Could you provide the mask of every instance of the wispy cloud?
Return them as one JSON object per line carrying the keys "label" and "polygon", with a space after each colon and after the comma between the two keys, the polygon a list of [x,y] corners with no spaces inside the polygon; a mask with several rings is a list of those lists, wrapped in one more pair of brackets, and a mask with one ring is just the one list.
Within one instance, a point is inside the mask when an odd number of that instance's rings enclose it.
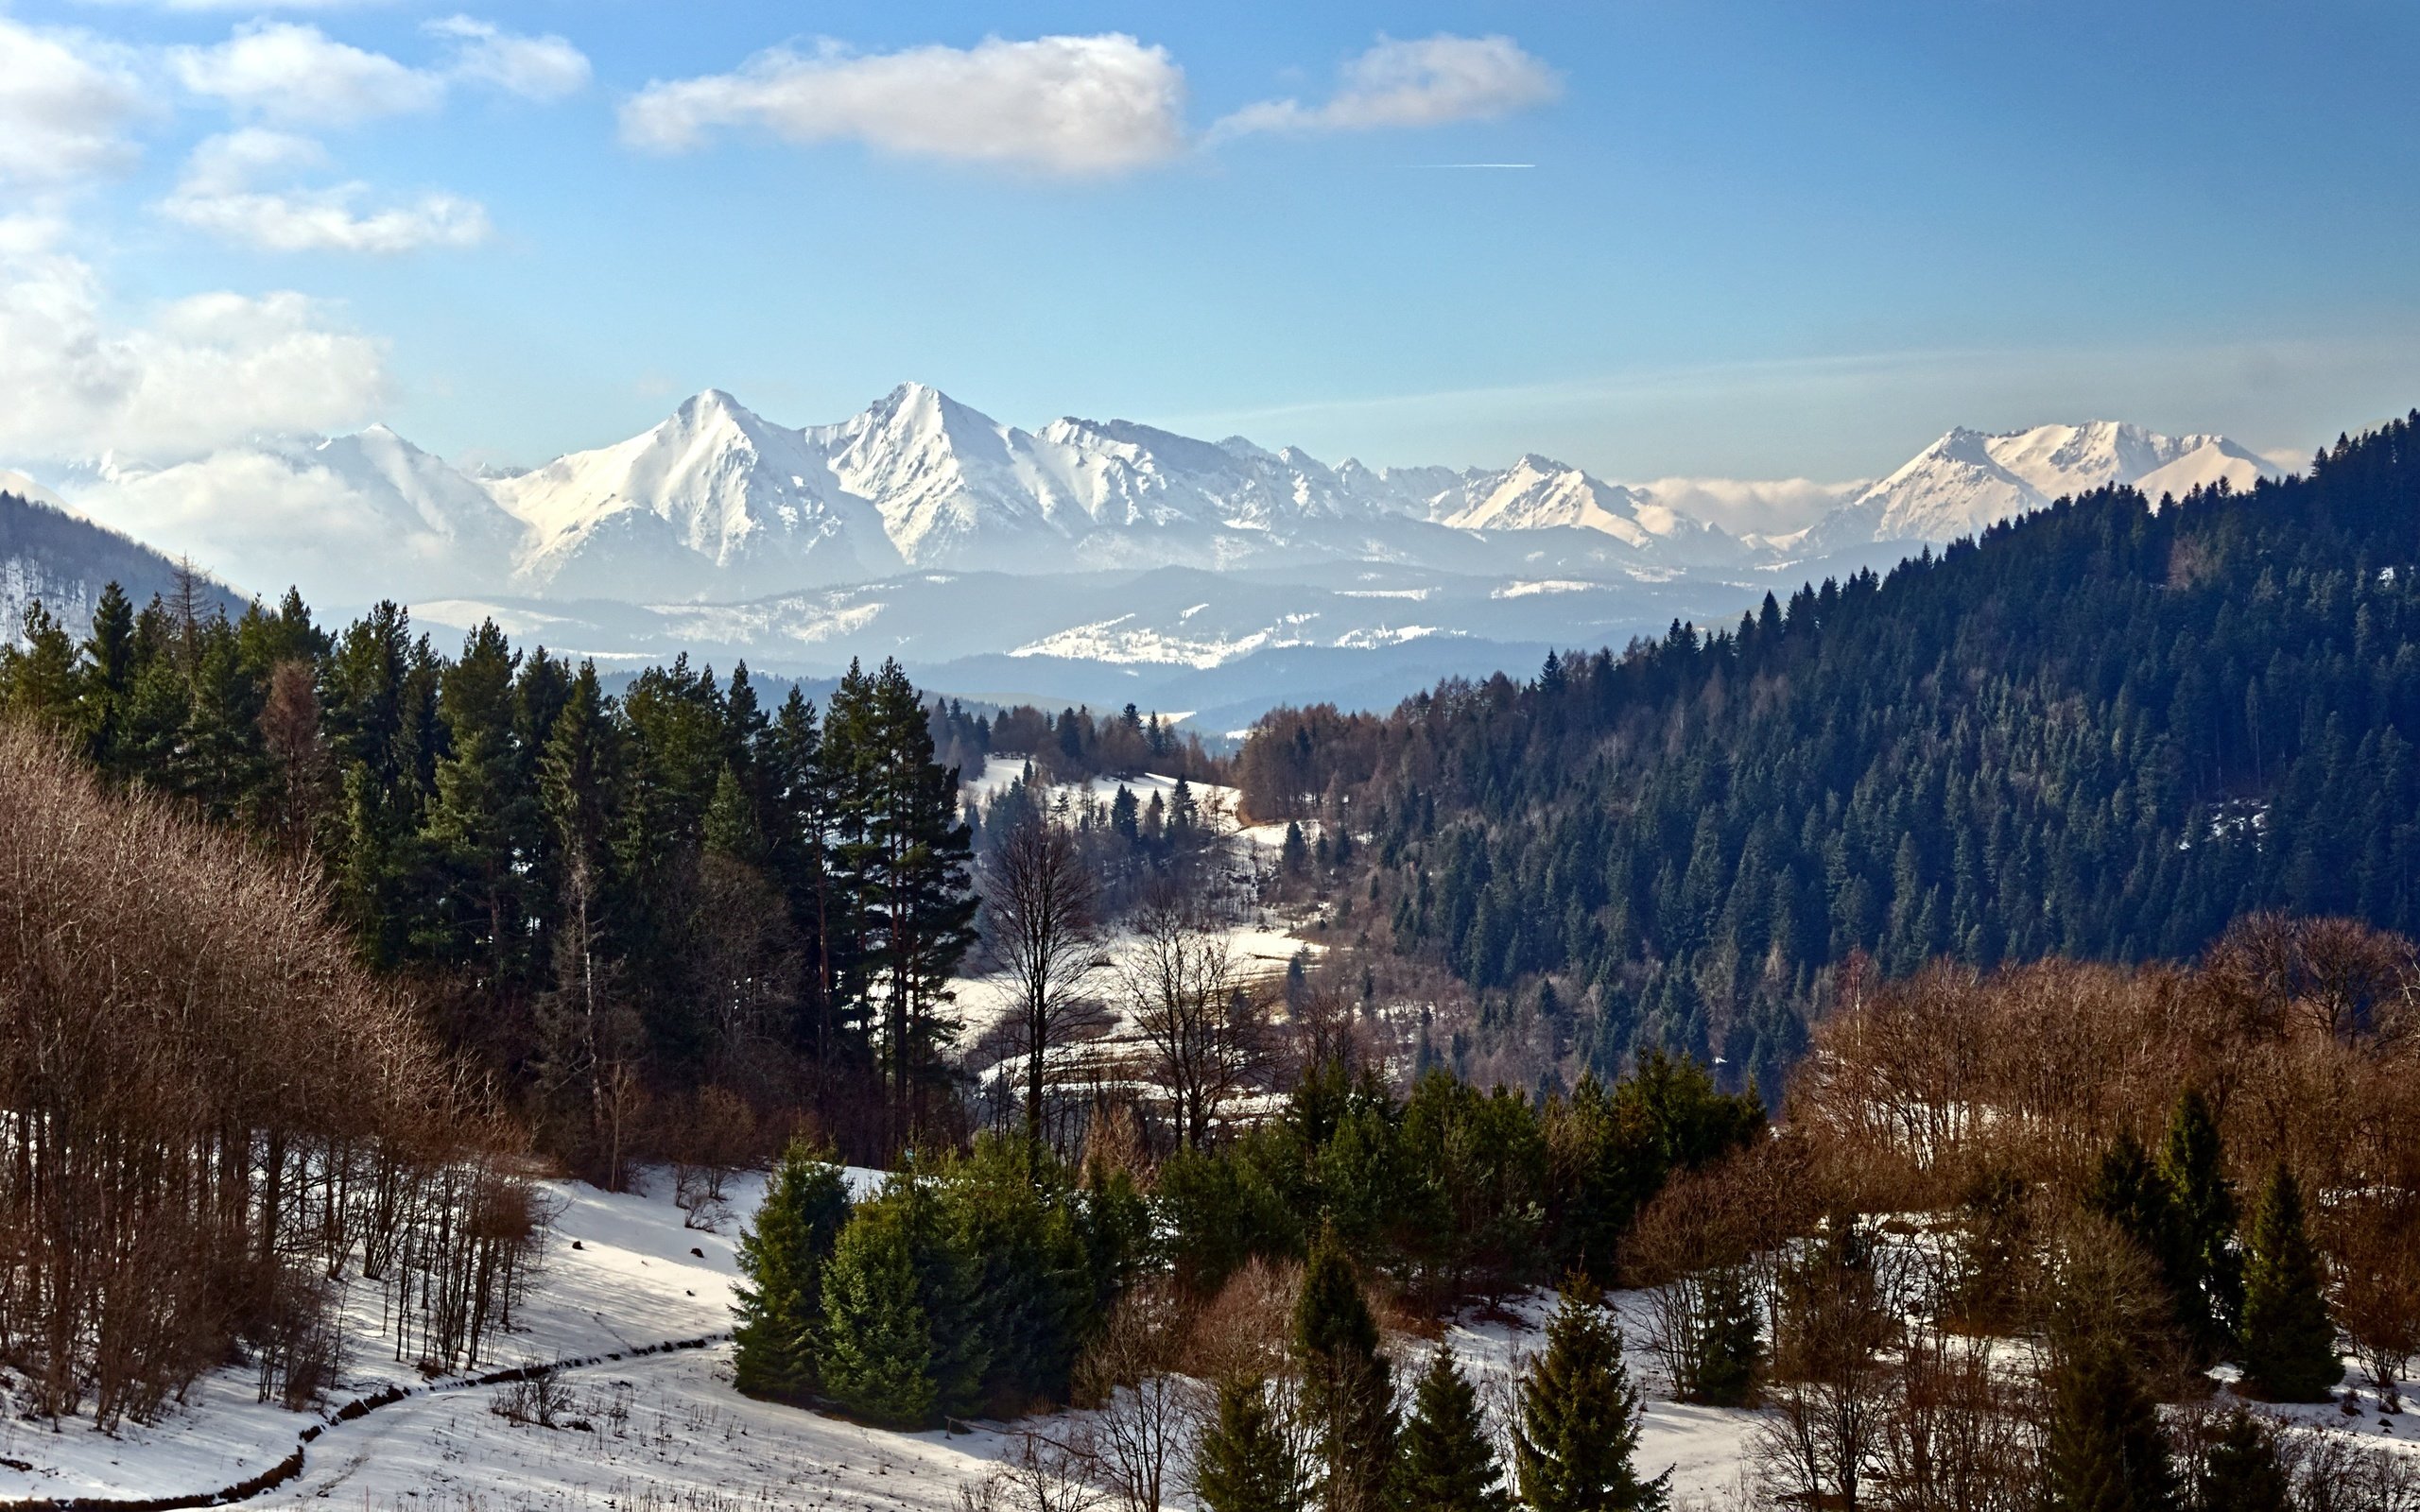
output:
{"label": "wispy cloud", "polygon": [[1165,50],[1118,33],[1009,41],[994,38],[965,49],[935,45],[869,56],[827,41],[808,55],[782,47],[756,55],[735,72],[650,84],[624,106],[620,123],[624,141],[643,149],[667,153],[693,149],[724,128],[756,128],[793,143],[850,140],[896,154],[1014,166],[1070,176],[1114,175],[1168,160],[1184,148],[1184,74]]}
{"label": "wispy cloud", "polygon": [[487,240],[492,227],[483,206],[449,194],[427,193],[407,203],[361,210],[370,190],[360,182],[308,189],[291,181],[300,174],[327,166],[328,156],[319,143],[301,136],[253,128],[209,138],[195,147],[182,179],[161,205],[162,213],[179,222],[234,242],[268,250],[393,253],[431,247],[468,247]]}
{"label": "wispy cloud", "polygon": [[592,68],[589,59],[566,39],[551,34],[533,36],[515,34],[463,14],[426,23],[423,29],[433,35],[454,39],[458,46],[450,72],[453,77],[484,83],[527,99],[549,103],[580,92],[590,82]]}
{"label": "wispy cloud", "polygon": [[1338,89],[1326,102],[1311,106],[1292,97],[1253,103],[1221,119],[1212,129],[1213,138],[1261,132],[1352,131],[1435,126],[1463,121],[1494,119],[1551,101],[1561,94],[1561,76],[1507,36],[1466,37],[1442,33],[1420,41],[1384,39],[1344,67]]}

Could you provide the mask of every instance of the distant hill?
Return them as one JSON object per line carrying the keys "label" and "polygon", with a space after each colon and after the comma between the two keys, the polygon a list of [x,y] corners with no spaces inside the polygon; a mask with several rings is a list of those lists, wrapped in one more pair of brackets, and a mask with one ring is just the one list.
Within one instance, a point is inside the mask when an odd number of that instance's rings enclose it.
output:
{"label": "distant hill", "polygon": [[[2209,441],[2141,449],[2147,476],[2185,462],[2225,479],[2168,506],[2122,486],[2089,491],[1893,569],[1806,586],[1700,630],[1682,624],[1633,653],[1570,654],[1528,678],[1443,684],[1382,718],[1305,708],[1268,715],[1238,759],[1248,812],[1351,824],[1377,864],[1358,926],[1396,952],[1452,972],[1483,997],[1482,1026],[1607,1072],[1651,1046],[1687,1050],[1772,1087],[1852,962],[1896,975],[1943,955],[1981,967],[2054,956],[2126,961],[2190,957],[2247,910],[2352,916],[2400,933],[2420,932],[2420,413],[2325,454],[2308,475],[2236,488]],[[2023,446],[2003,446],[1992,466],[2031,465]],[[1485,1042],[1435,1047],[1456,1056],[1492,1054]]]}
{"label": "distant hill", "polygon": [[[178,578],[178,564],[161,553],[60,508],[14,491],[0,491],[0,638],[17,639],[26,607],[38,599],[78,638],[88,630],[92,607],[108,582],[115,581],[137,605],[173,591]],[[243,602],[216,581],[203,580],[207,602],[235,614]]]}

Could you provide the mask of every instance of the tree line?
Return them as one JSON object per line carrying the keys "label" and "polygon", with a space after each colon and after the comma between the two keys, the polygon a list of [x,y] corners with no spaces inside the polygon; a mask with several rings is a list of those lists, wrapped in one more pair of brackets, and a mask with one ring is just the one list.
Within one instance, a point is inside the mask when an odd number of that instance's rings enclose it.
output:
{"label": "tree line", "polygon": [[1841,964],[1862,954],[1897,975],[1942,955],[1983,968],[2053,954],[2123,961],[2189,956],[2244,912],[2273,906],[2411,931],[2420,924],[2420,415],[2325,451],[2302,477],[2154,504],[2122,488],[2084,495],[1899,566],[1772,597],[1731,627],[1681,626],[1624,651],[1550,657],[1535,679],[1445,682],[1383,716],[1284,709],[1260,722],[1237,760],[1245,809],[1257,819],[1296,818],[1361,839],[1373,871],[1333,878],[1371,946],[1447,970],[1482,1001],[1469,1043],[1436,1048],[1473,1068],[1519,1060],[1568,1085],[1581,1066],[1609,1074],[1645,1047],[1717,1060],[1775,1097]]}
{"label": "tree line", "polygon": [[306,868],[265,862],[248,843],[151,794],[108,794],[59,739],[20,725],[0,725],[0,1348],[31,1411],[56,1418],[90,1410],[98,1428],[154,1418],[201,1373],[239,1359],[256,1366],[259,1398],[301,1409],[336,1383],[338,1286],[366,1283],[379,1293],[396,1357],[440,1371],[476,1364],[510,1316],[544,1240],[544,1214],[508,1163],[518,1147],[507,1122],[439,1046],[404,993],[361,968],[347,938],[327,921],[324,887]]}
{"label": "tree line", "polygon": [[138,610],[112,587],[78,644],[35,607],[21,645],[0,651],[0,711],[60,734],[112,788],[148,791],[319,873],[370,968],[415,983],[446,1040],[476,1055],[554,1150],[614,1185],[634,1155],[717,1155],[666,1147],[678,1138],[746,1144],[803,1108],[856,1155],[870,1160],[961,1127],[947,1055],[958,1029],[946,986],[975,938],[970,840],[953,771],[934,759],[936,720],[898,665],[851,669],[821,712],[796,691],[768,709],[742,665],[726,681],[678,658],[608,695],[594,666],[516,647],[486,623],[447,658],[391,603],[332,633],[318,626],[297,593],[237,616],[162,597]]}

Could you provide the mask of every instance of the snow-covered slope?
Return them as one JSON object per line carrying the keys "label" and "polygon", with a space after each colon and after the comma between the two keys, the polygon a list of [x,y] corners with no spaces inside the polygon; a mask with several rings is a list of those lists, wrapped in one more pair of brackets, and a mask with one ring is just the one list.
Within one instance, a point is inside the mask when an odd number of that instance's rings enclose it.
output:
{"label": "snow-covered slope", "polygon": [[833,486],[823,450],[800,433],[770,424],[718,389],[690,399],[661,425],[617,445],[564,456],[534,471],[488,484],[496,501],[527,527],[511,562],[514,581],[525,590],[568,597],[649,598],[714,593],[736,597],[813,584],[880,576],[901,564],[879,514],[864,501]]}
{"label": "snow-covered slope", "polygon": [[1946,541],[1977,533],[1993,523],[2045,507],[2058,498],[2114,484],[2135,486],[2153,500],[2224,480],[2238,488],[2279,473],[2274,465],[2225,437],[2209,434],[2170,437],[2124,422],[2095,421],[2077,425],[2054,424],[1993,435],[1962,428],[1954,430],[1788,544],[1837,549],[1875,541]]}

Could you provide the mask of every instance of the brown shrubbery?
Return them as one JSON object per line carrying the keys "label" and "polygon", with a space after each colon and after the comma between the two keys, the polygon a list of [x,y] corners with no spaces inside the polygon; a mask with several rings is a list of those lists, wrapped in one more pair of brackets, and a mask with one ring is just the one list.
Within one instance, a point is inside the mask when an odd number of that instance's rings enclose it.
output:
{"label": "brown shrubbery", "polygon": [[260,1358],[264,1399],[306,1400],[335,1367],[335,1332],[325,1325],[337,1280],[354,1274],[386,1287],[398,1352],[440,1364],[475,1357],[483,1330],[505,1314],[542,1224],[526,1189],[497,1165],[498,1134],[454,1079],[406,1001],[368,977],[331,925],[320,895],[294,868],[144,796],[105,797],[78,764],[33,731],[0,728],[0,1358],[25,1374],[35,1409],[65,1416],[89,1402],[101,1424],[149,1415],[196,1373],[248,1345]]}
{"label": "brown shrubbery", "polygon": [[2182,1091],[2200,1089],[2223,1131],[2230,1176],[2248,1192],[2273,1161],[2284,1160],[2308,1189],[2420,1191],[2420,1143],[2408,1137],[2408,1110],[2420,1105],[2420,964],[2410,942],[2354,922],[2256,916],[2239,922],[2196,969],[2107,967],[2049,960],[1984,976],[1945,965],[1852,998],[1820,1031],[1792,1092],[1790,1120],[1840,1154],[1837,1168],[1860,1174],[1860,1205],[1870,1211],[1954,1208],[1986,1170],[2055,1191],[2077,1192],[2120,1131],[2154,1146]]}

